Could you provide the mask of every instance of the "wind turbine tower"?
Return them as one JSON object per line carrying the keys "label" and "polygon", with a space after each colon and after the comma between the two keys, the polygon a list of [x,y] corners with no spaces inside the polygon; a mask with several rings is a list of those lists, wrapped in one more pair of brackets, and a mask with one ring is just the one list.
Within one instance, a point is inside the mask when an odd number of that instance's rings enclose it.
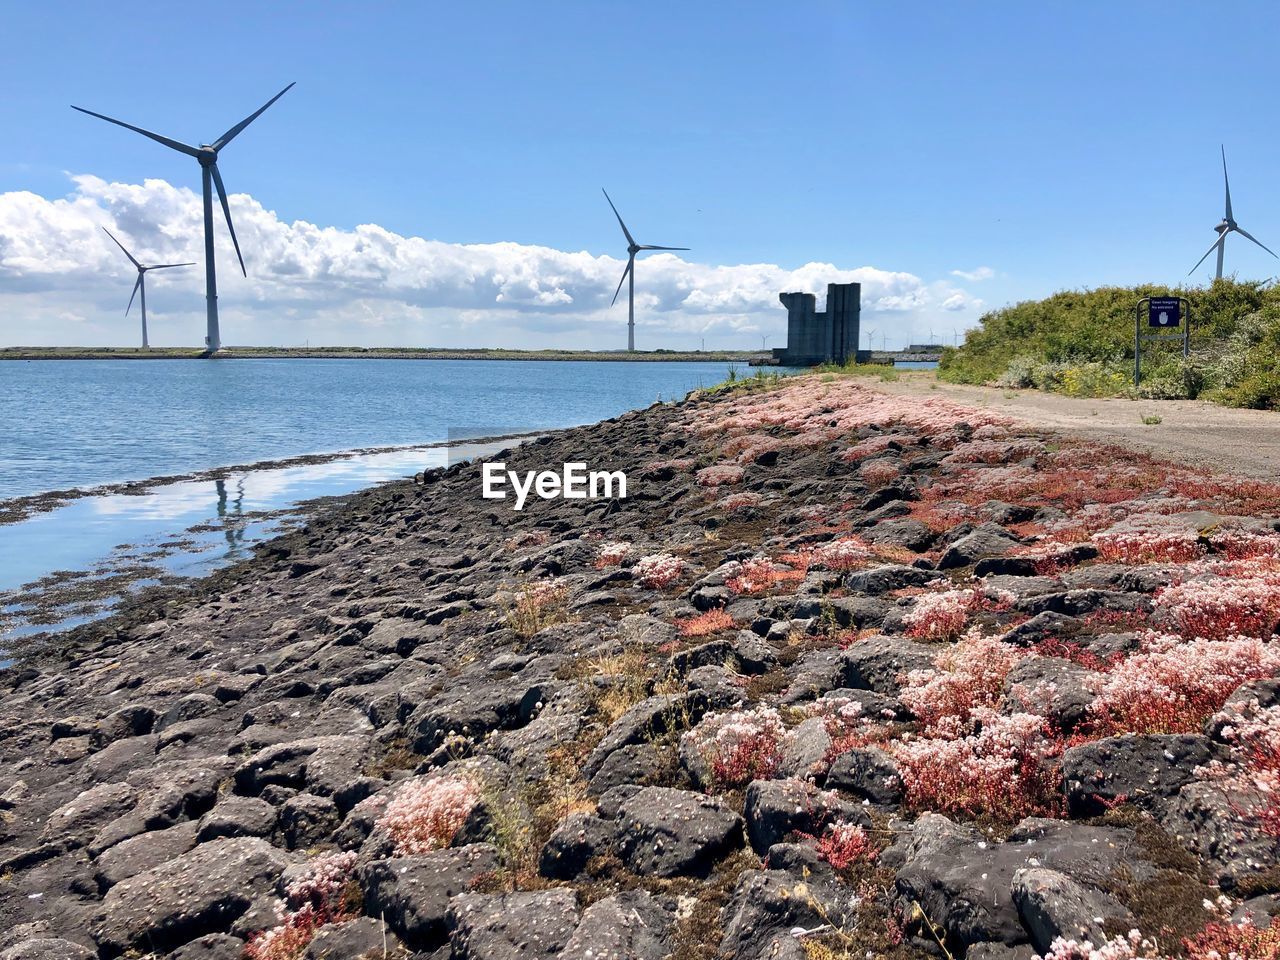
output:
{"label": "wind turbine tower", "polygon": [[231,219],[225,188],[217,164],[219,153],[252,122],[295,84],[291,83],[255,112],[228,130],[214,142],[195,147],[107,116],[73,105],[73,109],[134,131],[172,149],[196,159],[200,165],[202,178],[206,280],[207,324],[206,347],[208,355],[214,355],[221,347],[218,317],[213,230],[212,188],[216,188],[243,274],[248,277]]}
{"label": "wind turbine tower", "polygon": [[634,270],[636,255],[643,251],[684,251],[688,248],[647,245],[639,245],[633,238],[609,196],[602,188],[628,243],[628,261],[610,306],[616,303],[623,281],[629,280],[628,345],[628,352],[635,352],[634,334]]}
{"label": "wind turbine tower", "polygon": [[137,279],[126,312],[127,316],[136,295],[141,294],[140,302],[142,331],[142,348],[149,348],[146,312],[145,275],[148,270],[164,269],[194,265],[194,262],[171,264],[165,264],[145,265],[139,262],[110,231],[103,227],[104,232],[111,238],[135,267],[138,273]]}
{"label": "wind turbine tower", "polygon": [[1254,237],[1237,224],[1233,216],[1231,198],[1225,156],[1225,147],[1222,145],[1222,155],[1225,195],[1225,209],[1224,218],[1213,229],[1219,234],[1214,243],[1187,275],[1190,276],[1216,248],[1216,279],[1221,279],[1223,275],[1225,241],[1228,234],[1235,232],[1259,246],[1274,257],[1278,256]]}

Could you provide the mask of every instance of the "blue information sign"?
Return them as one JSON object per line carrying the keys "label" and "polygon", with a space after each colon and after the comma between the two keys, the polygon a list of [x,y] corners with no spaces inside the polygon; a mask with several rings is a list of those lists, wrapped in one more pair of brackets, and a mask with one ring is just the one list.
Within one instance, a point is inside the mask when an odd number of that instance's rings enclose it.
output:
{"label": "blue information sign", "polygon": [[1177,298],[1151,298],[1148,305],[1149,327],[1163,329],[1174,329],[1180,327],[1181,315],[1181,301]]}

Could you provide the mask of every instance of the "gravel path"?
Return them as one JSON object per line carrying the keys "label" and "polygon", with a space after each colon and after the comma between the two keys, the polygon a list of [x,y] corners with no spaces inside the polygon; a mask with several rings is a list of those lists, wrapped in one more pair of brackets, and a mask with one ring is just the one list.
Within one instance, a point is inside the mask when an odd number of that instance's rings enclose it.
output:
{"label": "gravel path", "polygon": [[[940,396],[970,405],[993,408],[1029,423],[1108,442],[1113,442],[1192,465],[1268,480],[1280,478],[1280,413],[1229,408],[1201,401],[1164,401],[1113,399],[1081,399],[1030,390],[1013,391],[994,388],[949,384],[938,381],[931,371],[903,374],[898,381],[879,384],[878,388],[895,395]],[[1160,416],[1159,424],[1143,424],[1143,417]]]}

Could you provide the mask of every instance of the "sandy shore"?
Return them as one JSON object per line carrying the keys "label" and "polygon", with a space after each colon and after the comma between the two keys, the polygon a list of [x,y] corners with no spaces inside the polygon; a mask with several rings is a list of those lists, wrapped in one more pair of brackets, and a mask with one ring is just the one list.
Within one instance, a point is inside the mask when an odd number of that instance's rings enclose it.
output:
{"label": "sandy shore", "polygon": [[[1280,653],[1270,633],[1279,615],[1280,487],[1240,482],[1005,420],[1003,412],[900,381],[888,395],[848,378],[805,377],[749,392],[701,396],[546,435],[493,458],[520,472],[576,461],[629,476],[625,499],[531,499],[523,511],[482,496],[482,466],[465,463],[334,500],[300,529],[256,547],[251,559],[183,589],[139,598],[114,617],[20,649],[20,662],[0,673],[0,960],[361,957],[694,960],[925,960],[939,955],[1025,960],[1061,935],[1101,941],[1137,928],[1170,943],[1206,934],[1222,896],[1229,914],[1280,913],[1280,814],[1254,786],[1269,774],[1237,731],[1280,721]],[[1238,703],[1235,726],[1215,718]]]}

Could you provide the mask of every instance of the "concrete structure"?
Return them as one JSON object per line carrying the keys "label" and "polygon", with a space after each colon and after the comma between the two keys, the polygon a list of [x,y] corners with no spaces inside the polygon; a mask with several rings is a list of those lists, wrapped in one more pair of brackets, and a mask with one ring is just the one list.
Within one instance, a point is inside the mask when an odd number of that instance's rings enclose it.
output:
{"label": "concrete structure", "polygon": [[779,364],[791,366],[809,366],[828,362],[840,364],[856,359],[858,352],[860,313],[860,283],[827,284],[826,311],[816,312],[816,295],[805,293],[781,293],[779,298],[788,311],[788,335],[786,348],[774,349],[773,354]]}

